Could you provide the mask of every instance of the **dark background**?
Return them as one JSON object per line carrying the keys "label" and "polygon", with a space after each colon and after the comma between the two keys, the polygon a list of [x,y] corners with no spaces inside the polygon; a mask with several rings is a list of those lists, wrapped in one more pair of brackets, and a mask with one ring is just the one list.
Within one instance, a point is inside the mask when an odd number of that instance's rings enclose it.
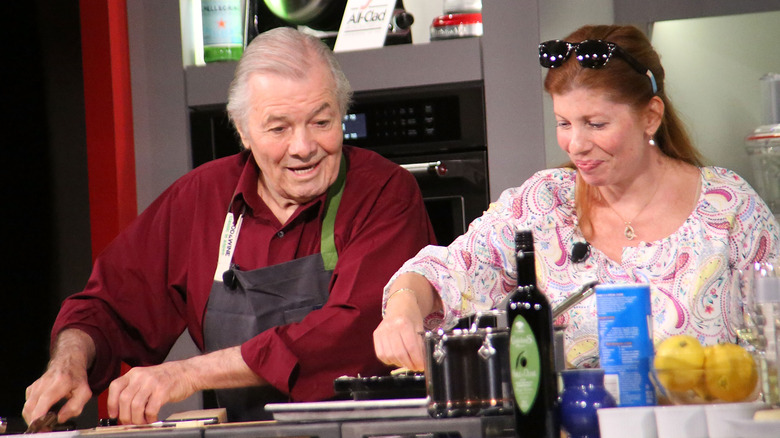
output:
{"label": "dark background", "polygon": [[61,300],[84,286],[91,264],[82,67],[78,0],[34,0],[22,2],[4,2],[0,30],[2,45],[2,132],[2,220],[2,300],[0,304],[0,416],[9,419],[10,432],[20,426],[25,389],[44,371],[48,358],[49,332]]}

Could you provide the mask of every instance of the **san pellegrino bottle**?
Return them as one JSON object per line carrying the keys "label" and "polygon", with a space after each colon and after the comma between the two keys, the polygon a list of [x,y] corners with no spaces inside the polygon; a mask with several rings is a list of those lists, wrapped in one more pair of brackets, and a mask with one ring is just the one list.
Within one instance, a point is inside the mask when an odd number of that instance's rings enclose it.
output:
{"label": "san pellegrino bottle", "polygon": [[554,360],[552,312],[549,302],[537,287],[536,278],[534,244],[532,231],[523,230],[516,233],[515,239],[517,263],[517,289],[510,297],[507,307],[507,314],[510,330],[510,342],[509,353],[511,381],[515,402],[516,433],[521,438],[560,438],[560,430],[556,417],[557,383]]}
{"label": "san pellegrino bottle", "polygon": [[241,0],[201,0],[203,41],[204,62],[209,62],[239,60],[243,52],[243,38],[244,30]]}

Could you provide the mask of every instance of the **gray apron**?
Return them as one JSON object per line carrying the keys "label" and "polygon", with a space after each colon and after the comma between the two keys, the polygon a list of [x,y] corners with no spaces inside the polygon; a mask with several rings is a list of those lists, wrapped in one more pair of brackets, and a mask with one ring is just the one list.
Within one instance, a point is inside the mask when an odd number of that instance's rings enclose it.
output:
{"label": "gray apron", "polygon": [[[330,278],[338,258],[334,241],[334,224],[346,177],[346,160],[342,154],[338,178],[328,191],[321,234],[321,253],[279,264],[250,271],[243,271],[232,263],[233,248],[237,240],[243,215],[234,223],[232,213],[228,212],[221,241],[219,261],[211,289],[204,321],[204,344],[206,353],[239,345],[268,329],[301,321],[308,313],[323,306],[328,299]],[[271,419],[272,415],[264,410],[265,403],[289,402],[289,397],[270,385],[254,387],[215,390],[218,406],[226,408],[229,421],[247,421]]]}

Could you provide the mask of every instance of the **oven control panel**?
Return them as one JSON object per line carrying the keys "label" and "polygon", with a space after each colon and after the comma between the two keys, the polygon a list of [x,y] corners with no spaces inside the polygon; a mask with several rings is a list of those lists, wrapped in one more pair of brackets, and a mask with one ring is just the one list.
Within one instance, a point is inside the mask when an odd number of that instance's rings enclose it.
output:
{"label": "oven control panel", "polygon": [[481,83],[455,84],[355,93],[354,102],[343,121],[344,143],[376,150],[384,155],[433,152],[437,151],[485,149],[484,101]]}
{"label": "oven control panel", "polygon": [[367,138],[371,138],[375,141],[397,143],[426,142],[457,139],[460,135],[459,103],[456,97],[446,97],[395,102],[373,106],[366,104],[367,108],[360,109],[356,108],[345,116],[343,123],[345,141]]}

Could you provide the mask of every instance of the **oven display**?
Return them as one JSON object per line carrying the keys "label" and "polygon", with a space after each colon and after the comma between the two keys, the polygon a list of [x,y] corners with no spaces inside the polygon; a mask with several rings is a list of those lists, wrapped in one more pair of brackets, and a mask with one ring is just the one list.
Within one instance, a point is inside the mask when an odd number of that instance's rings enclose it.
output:
{"label": "oven display", "polygon": [[367,137],[366,113],[351,113],[345,115],[342,122],[344,140],[350,140],[361,139]]}

